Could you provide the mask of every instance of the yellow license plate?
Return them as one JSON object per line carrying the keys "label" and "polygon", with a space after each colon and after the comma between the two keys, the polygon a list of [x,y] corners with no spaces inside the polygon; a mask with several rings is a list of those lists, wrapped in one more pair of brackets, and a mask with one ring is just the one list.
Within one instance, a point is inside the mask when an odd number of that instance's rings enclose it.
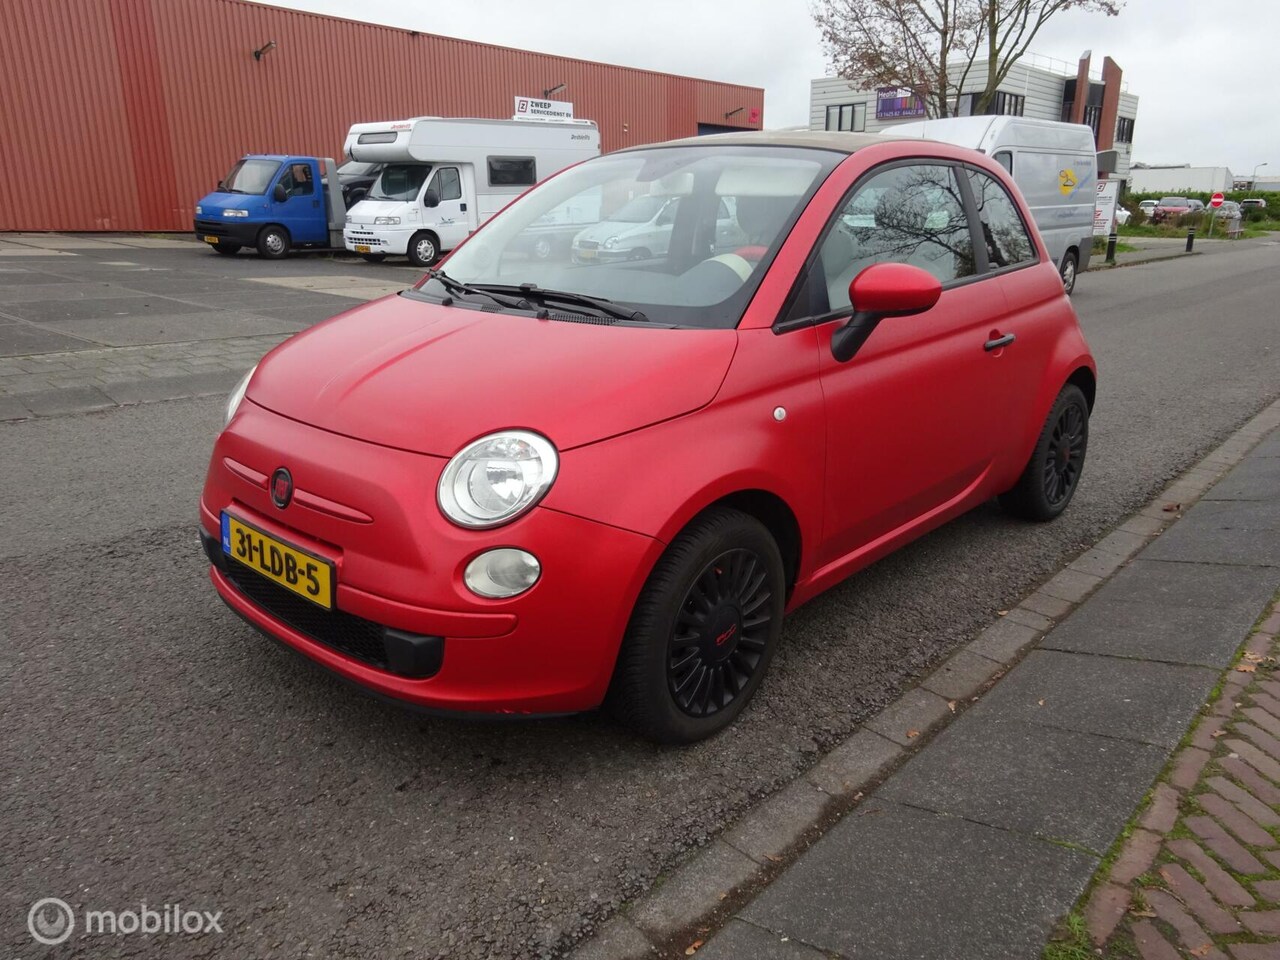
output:
{"label": "yellow license plate", "polygon": [[369,245],[365,245],[357,244],[355,247],[355,251],[363,254],[372,252]]}
{"label": "yellow license plate", "polygon": [[583,249],[579,251],[579,257],[584,260],[595,259],[597,255],[597,251],[594,249]]}
{"label": "yellow license plate", "polygon": [[207,243],[212,244],[216,244],[219,242],[219,238],[215,236],[209,235],[205,235],[203,239]]}
{"label": "yellow license plate", "polygon": [[298,595],[326,609],[332,609],[334,576],[332,563],[274,538],[228,514],[222,513],[222,547],[225,554],[270,580]]}

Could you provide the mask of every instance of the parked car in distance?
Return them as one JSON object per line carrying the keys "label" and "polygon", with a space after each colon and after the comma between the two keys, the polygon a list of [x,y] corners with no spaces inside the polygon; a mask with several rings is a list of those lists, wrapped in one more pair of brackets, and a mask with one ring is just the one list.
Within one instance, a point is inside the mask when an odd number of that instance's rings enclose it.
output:
{"label": "parked car in distance", "polygon": [[1241,217],[1242,213],[1242,209],[1240,204],[1234,201],[1226,200],[1214,211],[1214,216],[1218,219],[1230,220]]}
{"label": "parked car in distance", "polygon": [[1151,216],[1152,223],[1161,223],[1171,219],[1175,220],[1179,217],[1192,212],[1191,201],[1184,197],[1169,196],[1161,199],[1155,208]]}
{"label": "parked car in distance", "polygon": [[1240,201],[1241,207],[1246,211],[1252,209],[1267,209],[1267,202],[1265,198],[1255,197],[1253,198],[1246,198]]}
{"label": "parked car in distance", "polygon": [[1131,212],[1125,207],[1117,205],[1116,210],[1116,221],[1118,225],[1127,225],[1131,218]]}
{"label": "parked car in distance", "polygon": [[1207,207],[1202,200],[1191,198],[1187,200],[1192,213],[1201,212]]}
{"label": "parked car in distance", "polygon": [[382,170],[384,164],[348,160],[337,167],[337,172],[342,189],[345,205],[348,209],[364,198]]}
{"label": "parked car in distance", "polygon": [[[578,232],[571,243],[574,262],[637,260],[666,257],[682,198],[650,195],[636,197],[605,219]],[[737,247],[748,239],[735,218],[733,198],[721,198],[718,204],[715,227],[716,245]]]}
{"label": "parked car in distance", "polygon": [[[994,497],[1017,518],[1052,521],[1072,502],[1085,462],[1097,370],[1053,260],[1014,181],[997,161],[962,147],[917,139],[809,131],[726,134],[619,151],[582,162],[540,183],[486,223],[413,289],[360,306],[296,335],[270,352],[233,392],[208,467],[198,522],[212,581],[221,599],[250,624],[372,693],[453,714],[547,715],[604,706],[647,738],[688,743],[722,731],[753,698],[783,638],[783,615],[901,546]],[[530,258],[527,236],[596,191],[601,224],[642,195],[659,211],[676,201],[666,246],[644,261],[575,261],[571,250]],[[723,208],[731,208],[744,240],[716,241]]]}
{"label": "parked car in distance", "polygon": [[1159,202],[1152,199],[1144,199],[1138,203],[1139,210],[1150,220]]}

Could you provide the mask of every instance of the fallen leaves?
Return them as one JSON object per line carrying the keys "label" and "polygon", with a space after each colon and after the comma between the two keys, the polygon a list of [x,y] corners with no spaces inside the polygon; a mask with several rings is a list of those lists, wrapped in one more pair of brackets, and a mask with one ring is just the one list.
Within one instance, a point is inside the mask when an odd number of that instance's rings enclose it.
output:
{"label": "fallen leaves", "polygon": [[705,942],[703,939],[696,940],[686,948],[684,952],[686,956],[693,956],[697,951]]}
{"label": "fallen leaves", "polygon": [[911,729],[906,732],[907,739],[912,739],[916,738],[920,735],[920,731],[916,729]]}
{"label": "fallen leaves", "polygon": [[1257,668],[1256,664],[1250,663],[1237,663],[1234,668],[1235,671],[1243,673],[1255,673]]}
{"label": "fallen leaves", "polygon": [[1201,946],[1188,951],[1192,956],[1199,957],[1207,956],[1213,948],[1213,944],[1211,943],[1206,943]]}
{"label": "fallen leaves", "polygon": [[1170,513],[1178,512],[1181,508],[1181,503],[1166,503],[1161,508],[1163,512]]}
{"label": "fallen leaves", "polygon": [[1038,700],[1037,705],[1042,707],[1046,704],[1046,699],[1042,698]]}
{"label": "fallen leaves", "polygon": [[947,705],[951,713],[955,713],[957,709],[957,700],[950,700]]}

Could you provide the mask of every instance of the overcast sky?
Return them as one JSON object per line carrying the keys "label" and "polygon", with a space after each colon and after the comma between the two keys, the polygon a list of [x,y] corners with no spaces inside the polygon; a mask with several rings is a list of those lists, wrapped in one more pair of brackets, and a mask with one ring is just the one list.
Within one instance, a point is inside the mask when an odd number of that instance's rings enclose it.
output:
{"label": "overcast sky", "polygon": [[[808,123],[809,80],[828,73],[806,0],[741,0],[731,5],[705,0],[647,0],[639,4],[602,3],[597,0],[472,0],[468,3],[413,0],[273,0],[279,5],[526,49],[756,86],[765,88],[765,125],[773,128]],[[1130,91],[1140,97],[1134,144],[1135,161],[1229,166],[1236,175],[1248,176],[1258,162],[1271,163],[1261,174],[1280,175],[1280,120],[1274,107],[1280,86],[1276,65],[1280,4],[1277,0],[1241,0],[1227,5],[1201,0],[1129,0],[1119,18],[1073,12],[1059,15],[1035,40],[1034,52],[1074,63],[1085,49],[1093,50],[1095,71],[1108,54],[1122,67]]]}

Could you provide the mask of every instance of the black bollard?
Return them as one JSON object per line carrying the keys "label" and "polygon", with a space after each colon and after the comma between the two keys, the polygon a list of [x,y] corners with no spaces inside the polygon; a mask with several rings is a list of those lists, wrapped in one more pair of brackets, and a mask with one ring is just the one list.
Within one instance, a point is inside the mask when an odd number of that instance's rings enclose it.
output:
{"label": "black bollard", "polygon": [[1193,251],[1193,247],[1195,236],[1194,226],[1188,230],[1186,245],[1186,252],[1189,253]]}
{"label": "black bollard", "polygon": [[1108,237],[1106,252],[1106,262],[1111,263],[1115,263],[1116,250],[1118,239],[1117,233],[1112,232]]}

